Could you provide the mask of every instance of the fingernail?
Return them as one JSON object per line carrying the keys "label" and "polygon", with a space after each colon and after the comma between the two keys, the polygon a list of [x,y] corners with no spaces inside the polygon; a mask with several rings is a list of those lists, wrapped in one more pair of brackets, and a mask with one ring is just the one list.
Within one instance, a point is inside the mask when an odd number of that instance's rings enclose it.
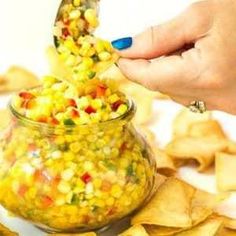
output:
{"label": "fingernail", "polygon": [[115,49],[122,50],[126,49],[132,46],[132,41],[133,43],[132,37],[126,37],[124,38],[118,39],[111,42],[112,45]]}

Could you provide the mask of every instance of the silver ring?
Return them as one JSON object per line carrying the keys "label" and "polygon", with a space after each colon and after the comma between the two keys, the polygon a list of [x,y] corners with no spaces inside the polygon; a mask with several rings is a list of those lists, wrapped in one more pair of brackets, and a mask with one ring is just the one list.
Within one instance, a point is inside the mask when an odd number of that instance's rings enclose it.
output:
{"label": "silver ring", "polygon": [[206,107],[205,102],[201,101],[192,101],[188,107],[191,112],[198,113],[202,113],[206,112]]}

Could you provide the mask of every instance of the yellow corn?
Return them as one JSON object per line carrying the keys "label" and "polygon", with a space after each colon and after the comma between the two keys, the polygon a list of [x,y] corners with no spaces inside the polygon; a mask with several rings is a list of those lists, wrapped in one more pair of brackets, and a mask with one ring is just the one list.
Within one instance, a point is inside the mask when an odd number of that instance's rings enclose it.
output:
{"label": "yellow corn", "polygon": [[98,54],[99,59],[102,61],[107,61],[111,59],[111,54],[109,52],[105,51],[101,52]]}
{"label": "yellow corn", "polygon": [[88,23],[94,28],[98,26],[98,20],[96,15],[96,11],[93,9],[87,9],[84,14],[84,16]]}

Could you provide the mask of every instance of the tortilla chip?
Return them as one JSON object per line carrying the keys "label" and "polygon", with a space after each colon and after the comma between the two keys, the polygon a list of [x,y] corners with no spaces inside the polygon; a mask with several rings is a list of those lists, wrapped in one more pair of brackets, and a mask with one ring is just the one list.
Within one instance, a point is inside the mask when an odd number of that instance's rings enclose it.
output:
{"label": "tortilla chip", "polygon": [[224,227],[232,230],[236,230],[236,219],[233,219],[225,216],[221,216],[223,220],[224,224]]}
{"label": "tortilla chip", "polygon": [[58,233],[52,234],[48,234],[48,236],[96,236],[97,234],[93,232],[87,232],[89,233],[85,233],[73,234],[56,234]]}
{"label": "tortilla chip", "polygon": [[7,109],[3,109],[1,110],[0,111],[0,131],[7,127],[7,126],[10,122],[11,118],[10,113]]}
{"label": "tortilla chip", "polygon": [[72,82],[72,70],[67,66],[65,64],[61,58],[60,57],[55,47],[51,46],[52,47],[48,47],[46,51],[46,55],[48,59],[50,71],[51,74],[59,79],[64,80],[69,80],[69,82]]}
{"label": "tortilla chip", "polygon": [[158,226],[149,225],[145,225],[145,228],[149,235],[150,236],[165,236],[172,235],[179,232],[183,231],[183,229],[181,228],[168,227]]}
{"label": "tortilla chip", "polygon": [[137,110],[136,114],[134,118],[134,123],[139,124],[145,124],[151,120],[153,114],[152,113],[152,108],[153,102],[155,95],[153,92],[148,90],[142,86],[138,84],[131,82],[127,81],[129,82],[122,83],[120,86],[120,90],[128,96],[132,98],[136,104],[137,106]]}
{"label": "tortilla chip", "polygon": [[176,168],[173,161],[171,157],[167,155],[164,151],[156,147],[155,148],[153,147],[152,149],[154,153],[155,159],[156,160],[157,172],[163,175],[167,176],[171,176],[175,174],[176,172]]}
{"label": "tortilla chip", "polygon": [[188,135],[189,128],[192,124],[197,122],[200,121],[207,121],[211,119],[211,114],[210,112],[206,112],[201,114],[197,113],[194,113],[190,111],[186,108],[185,108],[179,112],[175,118],[173,122],[173,132],[172,130],[173,136],[174,138],[181,137]]}
{"label": "tortilla chip", "polygon": [[224,228],[223,227],[217,235],[218,236],[236,236],[236,231],[231,230]]}
{"label": "tortilla chip", "polygon": [[202,222],[206,219],[212,214],[214,209],[217,205],[219,202],[219,197],[216,195],[197,189],[196,188],[191,204],[191,213],[192,225],[194,226]]}
{"label": "tortilla chip", "polygon": [[211,218],[191,229],[175,234],[177,236],[215,236],[220,230],[222,226],[223,222],[220,218]]}
{"label": "tortilla chip", "polygon": [[3,236],[17,236],[20,234],[11,231],[6,227],[4,225],[0,224],[0,235]]}
{"label": "tortilla chip", "polygon": [[203,171],[204,170],[208,167],[214,162],[215,154],[217,152],[223,151],[227,149],[227,144],[226,140],[217,138],[218,137],[183,137],[175,139],[169,143],[166,147],[166,153],[171,156],[176,164],[185,164],[190,160],[195,160],[199,165],[199,171]]}
{"label": "tortilla chip", "polygon": [[189,136],[194,137],[198,137],[215,136],[221,138],[227,138],[227,137],[218,121],[214,120],[208,120],[204,121],[199,121],[194,123],[189,126],[188,135]]}
{"label": "tortilla chip", "polygon": [[143,224],[163,226],[170,227],[190,227],[192,223],[190,215],[191,206],[190,205],[194,192],[194,188],[186,183],[178,179],[174,178],[168,178],[160,187],[149,203],[134,216],[131,221],[132,224]]}
{"label": "tortilla chip", "polygon": [[217,186],[220,191],[227,191],[236,190],[236,180],[235,176],[236,166],[236,155],[229,154],[225,153],[217,153],[216,156],[215,165],[215,169]]}
{"label": "tortilla chip", "polygon": [[140,225],[135,225],[133,226],[127,230],[120,234],[118,235],[121,236],[149,236],[149,235],[146,231],[144,227]]}
{"label": "tortilla chip", "polygon": [[25,69],[17,66],[11,66],[6,73],[0,80],[0,94],[1,92],[3,93],[7,92],[16,91],[23,89],[28,89],[39,85],[40,84],[40,80],[32,73]]}

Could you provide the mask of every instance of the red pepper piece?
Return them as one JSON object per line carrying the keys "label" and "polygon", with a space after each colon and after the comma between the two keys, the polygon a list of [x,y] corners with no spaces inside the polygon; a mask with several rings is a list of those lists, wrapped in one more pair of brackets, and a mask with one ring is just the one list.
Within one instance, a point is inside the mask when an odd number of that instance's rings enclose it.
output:
{"label": "red pepper piece", "polygon": [[34,174],[34,177],[36,181],[41,182],[51,182],[52,180],[52,179],[48,174],[46,171],[42,170],[36,170]]}
{"label": "red pepper piece", "polygon": [[54,125],[58,125],[59,123],[59,121],[54,117],[52,117],[49,119],[50,123],[50,124]]}
{"label": "red pepper piece", "polygon": [[37,102],[33,99],[28,99],[24,100],[24,101],[21,106],[23,108],[27,109],[31,109],[35,107],[36,103]]}
{"label": "red pepper piece", "polygon": [[38,122],[47,123],[48,119],[47,117],[43,117],[43,116],[39,118],[38,121]]}
{"label": "red pepper piece", "polygon": [[54,201],[48,196],[42,196],[42,200],[41,198],[43,207],[49,207],[53,205]]}
{"label": "red pepper piece", "polygon": [[77,104],[75,100],[73,99],[69,99],[68,102],[69,106],[73,107],[77,107]]}
{"label": "red pepper piece", "polygon": [[82,176],[81,175],[81,180],[86,184],[90,182],[92,179],[91,175],[87,172]]}
{"label": "red pepper piece", "polygon": [[107,87],[103,85],[99,85],[98,87],[97,85],[96,92],[96,97],[103,97],[105,94]]}
{"label": "red pepper piece", "polygon": [[123,104],[123,101],[119,100],[117,101],[110,106],[112,106],[112,110],[115,111],[118,109],[121,104]]}
{"label": "red pepper piece", "polygon": [[115,206],[114,208],[111,208],[107,213],[107,215],[111,216],[111,215],[115,214],[117,210]]}
{"label": "red pepper piece", "polygon": [[36,97],[32,94],[28,92],[20,92],[19,95],[21,98],[26,99],[31,99]]}
{"label": "red pepper piece", "polygon": [[63,28],[62,30],[62,34],[65,38],[69,36],[70,34],[69,30],[67,28]]}
{"label": "red pepper piece", "polygon": [[76,118],[80,116],[79,111],[78,111],[74,109],[72,109],[71,112],[71,116],[72,118]]}
{"label": "red pepper piece", "polygon": [[23,185],[20,186],[18,190],[18,194],[22,197],[24,197],[25,193],[27,192],[28,188],[27,186],[23,184]]}
{"label": "red pepper piece", "polygon": [[96,113],[96,111],[92,106],[88,106],[85,110],[86,113],[91,114],[92,113]]}
{"label": "red pepper piece", "polygon": [[94,100],[97,96],[97,95],[96,91],[94,91],[90,93],[90,95]]}
{"label": "red pepper piece", "polygon": [[28,146],[28,150],[31,151],[31,152],[36,150],[37,148],[37,147],[34,143],[30,143]]}

